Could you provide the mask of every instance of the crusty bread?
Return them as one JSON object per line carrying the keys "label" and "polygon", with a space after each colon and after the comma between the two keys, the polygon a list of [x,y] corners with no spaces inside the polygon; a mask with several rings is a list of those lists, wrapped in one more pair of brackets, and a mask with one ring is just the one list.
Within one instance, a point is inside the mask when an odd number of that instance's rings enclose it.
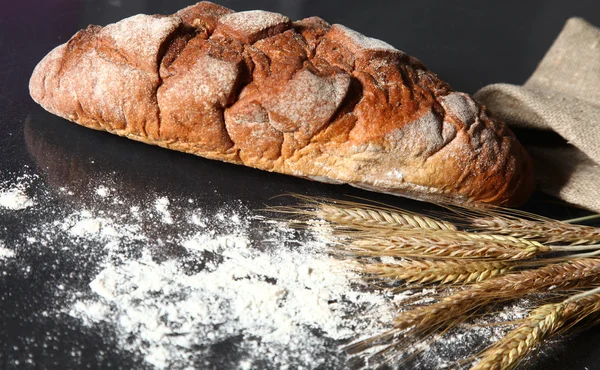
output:
{"label": "crusty bread", "polygon": [[140,141],[205,157],[325,182],[346,183],[371,190],[442,202],[487,203],[509,206],[524,202],[533,190],[533,170],[528,155],[505,125],[489,116],[488,112],[468,95],[454,91],[417,60],[382,41],[366,37],[341,25],[330,25],[316,16],[295,22],[282,15],[263,11],[235,12],[215,4],[202,2],[169,16],[136,15],[105,27],[90,26],[50,52],[37,66],[30,81],[30,95],[48,111],[87,127],[106,131]]}

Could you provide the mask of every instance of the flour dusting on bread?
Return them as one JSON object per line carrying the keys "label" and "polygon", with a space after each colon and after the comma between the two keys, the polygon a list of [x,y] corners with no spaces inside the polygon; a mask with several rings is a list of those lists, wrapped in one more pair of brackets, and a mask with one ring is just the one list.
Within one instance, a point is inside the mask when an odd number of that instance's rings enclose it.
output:
{"label": "flour dusting on bread", "polygon": [[290,19],[280,14],[276,13],[258,10],[248,11],[228,14],[219,19],[219,23],[233,31],[237,34],[243,36],[247,42],[253,43],[259,39],[262,34],[268,32],[269,30],[279,26],[278,34],[285,28],[288,28],[290,23]]}
{"label": "flour dusting on bread", "polygon": [[368,37],[345,26],[338,24],[334,24],[331,28],[331,32],[338,32],[346,37],[348,41],[356,46],[357,48],[369,50],[380,50],[384,51],[401,52],[391,45],[381,40],[374,38]]}
{"label": "flour dusting on bread", "polygon": [[[210,2],[201,2],[170,16],[134,16],[105,27],[91,26],[79,32],[62,48],[55,50],[36,67],[30,82],[31,96],[49,111],[87,127],[104,130],[136,140],[209,158],[326,182],[345,183],[377,191],[442,202],[489,203],[508,206],[524,202],[533,189],[532,165],[527,153],[504,124],[490,117],[485,109],[467,95],[456,92],[418,61],[383,41],[368,37],[342,25],[331,25],[316,16],[295,22],[283,15],[264,11],[235,12]],[[386,176],[399,172],[403,176]]]}
{"label": "flour dusting on bread", "polygon": [[110,37],[114,42],[114,48],[118,50],[122,50],[127,56],[129,60],[137,62],[140,67],[155,72],[157,71],[157,63],[159,51],[163,43],[177,28],[181,22],[177,17],[161,17],[139,14],[110,25],[104,27],[101,33]]}

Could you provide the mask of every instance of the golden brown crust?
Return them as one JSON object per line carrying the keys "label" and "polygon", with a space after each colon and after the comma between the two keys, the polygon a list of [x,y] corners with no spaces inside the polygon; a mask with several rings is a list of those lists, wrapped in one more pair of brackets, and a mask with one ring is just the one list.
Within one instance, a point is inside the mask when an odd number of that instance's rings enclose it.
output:
{"label": "golden brown crust", "polygon": [[137,140],[206,157],[326,182],[345,183],[369,189],[422,199],[447,202],[479,202],[514,206],[525,201],[533,189],[533,173],[528,155],[505,125],[489,117],[485,109],[467,95],[454,91],[415,59],[381,41],[366,37],[341,25],[330,25],[316,16],[293,23],[283,15],[260,11],[233,13],[230,9],[202,1],[171,16],[135,16],[105,27],[91,26],[51,52],[37,66],[29,83],[32,98],[49,111],[90,128],[104,130]]}

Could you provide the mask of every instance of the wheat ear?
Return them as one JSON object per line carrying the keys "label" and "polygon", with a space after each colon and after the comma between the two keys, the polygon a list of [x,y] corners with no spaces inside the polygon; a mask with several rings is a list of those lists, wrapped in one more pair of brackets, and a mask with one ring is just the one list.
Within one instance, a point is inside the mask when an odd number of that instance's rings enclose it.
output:
{"label": "wheat ear", "polygon": [[585,287],[600,281],[600,259],[580,259],[544,266],[534,270],[527,270],[496,277],[468,287],[464,290],[443,298],[439,302],[426,306],[418,307],[412,310],[400,313],[394,320],[394,326],[398,329],[414,328],[418,332],[426,331],[435,327],[456,321],[459,316],[470,312],[491,302],[499,302],[518,298],[528,294],[540,292],[551,287],[555,289],[572,289],[580,287]]}
{"label": "wheat ear", "polygon": [[600,287],[590,291],[575,295],[559,303],[544,305],[534,310],[519,326],[493,345],[480,356],[481,360],[470,370],[505,370],[514,369],[522,359],[541,343],[544,339],[564,329],[566,324],[573,325],[593,313],[600,311]]}
{"label": "wheat ear", "polygon": [[560,221],[519,210],[499,208],[481,209],[467,208],[456,206],[444,205],[444,207],[451,211],[455,216],[444,215],[454,219],[460,224],[470,228],[476,228],[479,232],[509,235],[517,237],[536,240],[547,243],[590,244],[600,241],[600,229],[588,226],[572,224],[572,222],[598,217],[598,215],[567,221]]}
{"label": "wheat ear", "polygon": [[571,224],[564,222],[552,220],[543,220],[541,221],[518,218],[495,216],[490,217],[476,218],[472,220],[471,225],[485,232],[504,234],[516,237],[543,241],[547,243],[555,243],[560,242],[572,244],[588,244],[600,242],[600,229],[587,226]]}
{"label": "wheat ear", "polygon": [[483,281],[496,276],[504,274],[514,268],[515,265],[507,262],[496,261],[492,262],[470,261],[439,260],[435,261],[425,260],[412,260],[404,259],[396,264],[376,263],[362,263],[357,267],[361,272],[368,274],[375,278],[395,280],[402,280],[410,284],[425,284],[429,283],[450,284],[469,284]]}
{"label": "wheat ear", "polygon": [[390,228],[393,230],[398,227],[403,228],[416,228],[430,230],[456,230],[456,226],[448,222],[406,212],[394,211],[376,207],[357,207],[343,206],[326,203],[319,205],[315,211],[315,215],[330,222],[344,226],[354,226],[370,228]]}
{"label": "wheat ear", "polygon": [[381,227],[386,228],[390,227],[430,229],[433,230],[457,230],[456,226],[450,222],[426,216],[399,208],[394,207],[360,203],[351,201],[338,200],[322,197],[314,197],[297,194],[291,194],[291,196],[302,201],[301,205],[293,206],[276,206],[268,207],[267,210],[275,212],[322,218],[340,226]]}
{"label": "wheat ear", "polygon": [[524,322],[517,328],[510,332],[490,349],[483,354],[481,361],[471,368],[471,370],[506,370],[515,368],[522,358],[547,336],[554,332],[562,324],[564,304],[548,304],[540,307],[534,310]]}
{"label": "wheat ear", "polygon": [[379,238],[375,237],[358,239],[347,244],[339,243],[335,246],[342,250],[358,256],[368,256],[379,257],[383,256],[398,257],[431,257],[454,258],[487,258],[516,260],[530,258],[536,255],[552,251],[550,247],[542,245],[534,245],[514,247],[508,244],[482,239],[476,239],[459,241],[446,238],[435,233],[429,234],[407,234],[403,233],[385,238]]}

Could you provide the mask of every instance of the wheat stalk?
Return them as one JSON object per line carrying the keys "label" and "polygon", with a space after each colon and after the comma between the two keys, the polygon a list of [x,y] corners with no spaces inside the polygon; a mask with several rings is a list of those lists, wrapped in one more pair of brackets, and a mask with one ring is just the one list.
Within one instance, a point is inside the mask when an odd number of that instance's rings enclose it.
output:
{"label": "wheat stalk", "polygon": [[424,331],[451,322],[461,315],[465,314],[494,301],[499,302],[518,298],[528,294],[540,292],[552,287],[557,290],[564,289],[571,289],[588,286],[600,280],[600,259],[589,258],[591,259],[580,259],[544,266],[534,270],[527,270],[496,277],[470,286],[464,290],[443,298],[442,300],[431,305],[419,307],[399,314],[394,321],[394,326],[398,329],[413,328],[417,331]]}
{"label": "wheat stalk", "polygon": [[402,280],[411,284],[426,284],[430,283],[451,284],[469,284],[483,281],[496,276],[501,275],[513,269],[515,265],[510,263],[497,261],[492,262],[441,260],[437,261],[421,260],[410,260],[404,259],[396,264],[378,263],[363,263],[357,268],[362,272],[380,279]]}
{"label": "wheat stalk", "polygon": [[573,325],[593,313],[600,311],[600,287],[584,293],[575,295],[559,303],[544,305],[534,310],[518,327],[507,334],[482,354],[480,356],[481,360],[470,370],[505,370],[514,369],[524,357],[528,354],[546,338],[564,329],[566,323]]}

